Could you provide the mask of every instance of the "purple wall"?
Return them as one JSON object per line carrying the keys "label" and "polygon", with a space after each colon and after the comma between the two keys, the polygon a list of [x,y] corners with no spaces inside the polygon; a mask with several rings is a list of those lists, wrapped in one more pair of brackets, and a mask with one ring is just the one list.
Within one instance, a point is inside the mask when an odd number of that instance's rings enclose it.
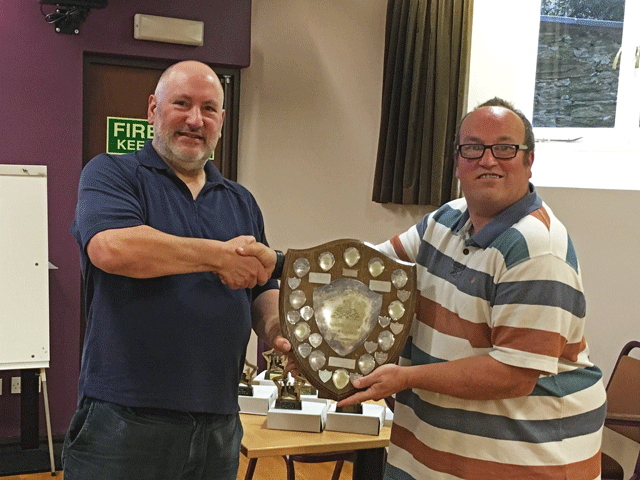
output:
{"label": "purple wall", "polygon": [[[81,26],[79,35],[56,34],[53,26],[45,21],[37,0],[0,0],[0,131],[2,135],[2,150],[0,163],[48,165],[49,239],[50,261],[59,268],[50,272],[50,302],[51,366],[48,376],[53,434],[63,434],[75,409],[79,366],[80,268],[77,247],[69,231],[75,208],[77,187],[82,163],[82,73],[84,52],[99,53],[153,59],[171,60],[194,59],[227,66],[244,67],[249,65],[250,47],[251,0],[197,0],[189,2],[170,0],[110,0],[108,8],[93,10]],[[138,13],[205,21],[204,47],[197,47],[133,40],[133,15]],[[0,372],[4,387],[0,399],[0,439],[17,437],[20,433],[19,395],[10,395],[9,379],[20,372]],[[41,407],[41,433],[45,434],[43,416]],[[53,7],[48,5],[44,7],[45,14],[53,11]]]}

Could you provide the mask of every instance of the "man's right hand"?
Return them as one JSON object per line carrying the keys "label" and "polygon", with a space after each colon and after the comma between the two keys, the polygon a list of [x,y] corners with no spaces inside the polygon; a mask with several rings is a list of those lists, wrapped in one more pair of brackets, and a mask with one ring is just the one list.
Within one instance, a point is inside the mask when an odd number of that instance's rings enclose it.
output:
{"label": "man's right hand", "polygon": [[271,250],[262,244],[257,242],[253,236],[239,236],[223,243],[223,253],[219,267],[215,272],[224,284],[233,289],[248,288],[252,288],[257,284],[262,285],[266,283],[270,278],[273,266],[269,269],[264,266],[260,259],[253,255],[238,254],[242,250],[250,249],[250,251],[261,252],[262,258],[266,255],[264,250]]}

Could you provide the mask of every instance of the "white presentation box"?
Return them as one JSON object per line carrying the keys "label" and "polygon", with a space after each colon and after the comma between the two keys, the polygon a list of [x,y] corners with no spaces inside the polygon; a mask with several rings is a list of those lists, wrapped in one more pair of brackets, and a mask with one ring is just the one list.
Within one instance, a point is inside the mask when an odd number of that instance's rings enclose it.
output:
{"label": "white presentation box", "polygon": [[266,415],[271,405],[274,403],[277,396],[277,388],[273,385],[253,385],[253,396],[238,395],[238,401],[241,413],[261,415]]}
{"label": "white presentation box", "polygon": [[372,404],[362,403],[363,414],[343,413],[336,413],[336,404],[331,405],[327,414],[326,425],[325,430],[374,435],[378,435],[385,421],[385,406]]}
{"label": "white presentation box", "polygon": [[302,401],[302,410],[295,410],[272,408],[267,412],[267,428],[271,429],[295,431],[316,432],[321,432],[325,425],[328,406],[328,402]]}

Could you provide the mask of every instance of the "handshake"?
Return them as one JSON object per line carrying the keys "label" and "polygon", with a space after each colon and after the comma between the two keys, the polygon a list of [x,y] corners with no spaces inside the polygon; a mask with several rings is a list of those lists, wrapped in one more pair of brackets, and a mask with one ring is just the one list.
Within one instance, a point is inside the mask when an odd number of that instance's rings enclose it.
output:
{"label": "handshake", "polygon": [[270,278],[278,278],[281,274],[284,257],[282,253],[278,252],[259,242],[252,236],[240,236],[223,243],[223,255],[220,268],[215,272],[224,284],[233,289],[252,288],[257,285],[264,285]]}

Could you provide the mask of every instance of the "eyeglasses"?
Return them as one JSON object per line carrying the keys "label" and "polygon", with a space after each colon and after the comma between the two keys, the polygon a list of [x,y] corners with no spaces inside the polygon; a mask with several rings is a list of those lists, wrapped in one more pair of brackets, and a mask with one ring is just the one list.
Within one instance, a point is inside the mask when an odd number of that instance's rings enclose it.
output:
{"label": "eyeglasses", "polygon": [[504,160],[511,159],[515,157],[519,150],[527,150],[530,148],[526,145],[508,144],[495,144],[491,145],[475,144],[463,144],[455,146],[460,156],[466,159],[480,159],[484,154],[486,149],[491,149],[494,158]]}

